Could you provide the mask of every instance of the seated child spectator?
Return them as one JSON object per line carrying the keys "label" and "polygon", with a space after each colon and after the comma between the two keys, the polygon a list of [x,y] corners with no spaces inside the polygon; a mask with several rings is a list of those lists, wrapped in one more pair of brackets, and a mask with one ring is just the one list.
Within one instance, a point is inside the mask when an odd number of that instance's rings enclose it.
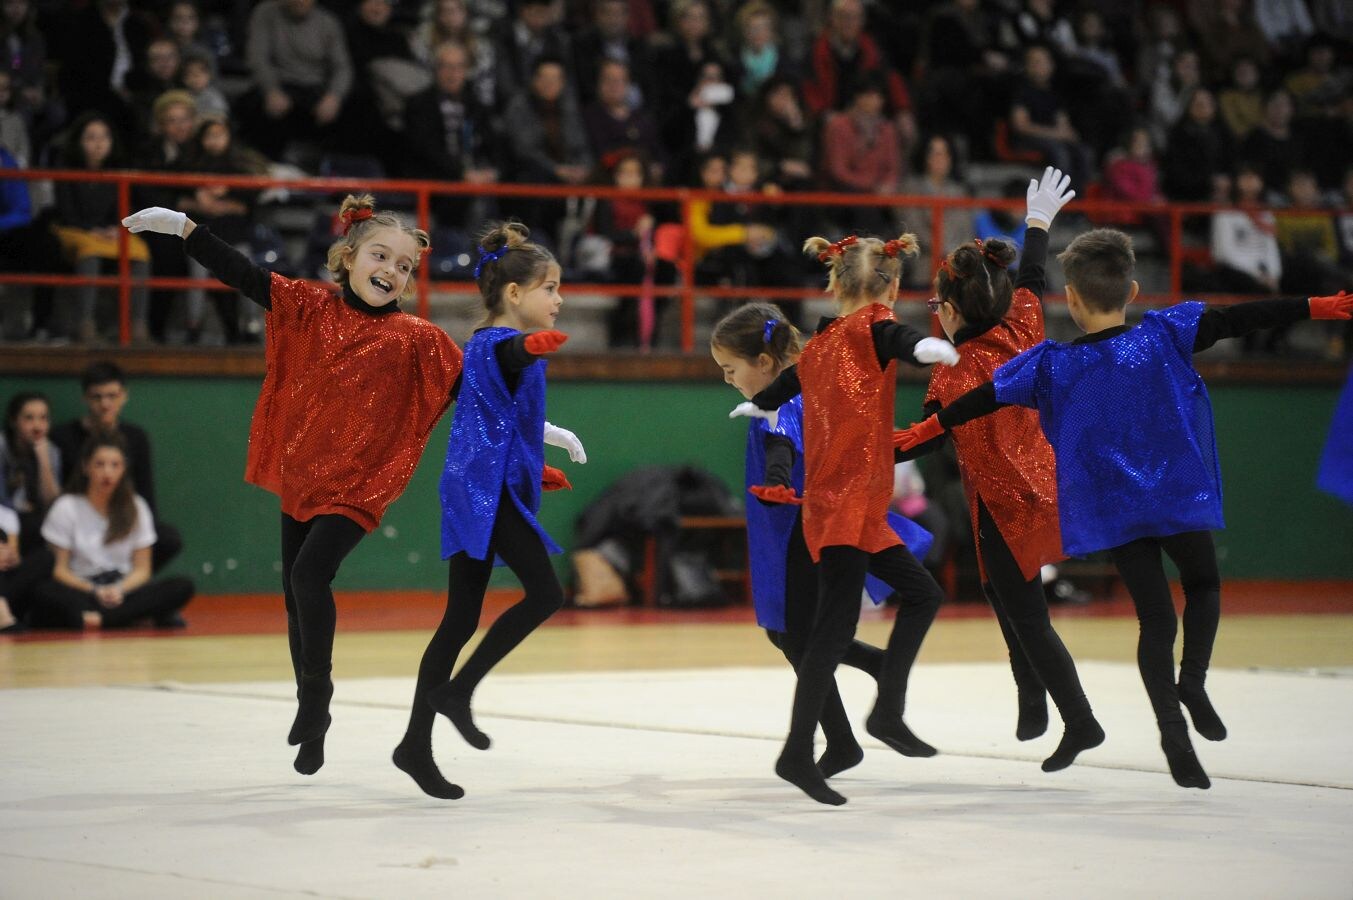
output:
{"label": "seated child spectator", "polygon": [[210,58],[196,54],[184,60],[181,69],[181,78],[185,90],[193,97],[198,115],[204,118],[228,118],[230,111],[229,103],[222,92],[216,85]]}
{"label": "seated child spectator", "polygon": [[157,539],[148,504],[134,492],[127,468],[126,445],[117,434],[100,433],[83,447],[69,490],[52,505],[41,530],[56,559],[51,578],[35,586],[33,624],[70,629],[128,627],[148,619],[158,628],[184,627],[180,611],[193,597],[194,585],[182,576],[151,580],[151,548]]}

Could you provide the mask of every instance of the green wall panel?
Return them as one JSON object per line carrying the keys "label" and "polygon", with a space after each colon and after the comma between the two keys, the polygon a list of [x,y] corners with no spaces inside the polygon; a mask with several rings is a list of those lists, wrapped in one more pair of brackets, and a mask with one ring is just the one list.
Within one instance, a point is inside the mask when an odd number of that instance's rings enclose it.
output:
{"label": "green wall panel", "polygon": [[[248,426],[259,382],[246,378],[140,378],[133,380],[126,416],[151,432],[161,514],[182,530],[186,549],[174,569],[195,578],[204,593],[275,591],[280,573],[277,500],[242,481]],[[1313,488],[1315,470],[1337,392],[1329,388],[1218,387],[1213,392],[1226,488],[1227,530],[1217,535],[1224,575],[1232,578],[1353,578],[1353,554],[1348,550],[1353,511]],[[571,544],[573,517],[614,479],[638,465],[694,463],[711,471],[735,489],[739,486],[746,424],[726,418],[739,396],[719,381],[712,365],[710,383],[558,383],[550,387],[550,420],[577,432],[588,447],[588,465],[569,464],[563,450],[548,449],[549,460],[567,471],[575,490],[545,495],[541,521],[564,546]],[[446,568],[439,558],[438,482],[450,417],[436,429],[408,491],[390,510],[380,529],[361,544],[339,574],[342,588],[443,588]],[[0,398],[22,388],[42,390],[51,397],[58,422],[82,411],[75,379],[0,376]],[[919,385],[899,387],[899,422],[910,421],[922,398]]]}

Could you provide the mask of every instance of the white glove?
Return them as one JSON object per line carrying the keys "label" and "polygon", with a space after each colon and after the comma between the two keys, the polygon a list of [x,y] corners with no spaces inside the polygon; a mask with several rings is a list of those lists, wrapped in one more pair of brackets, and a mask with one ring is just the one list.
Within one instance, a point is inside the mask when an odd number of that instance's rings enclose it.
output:
{"label": "white glove", "polygon": [[751,401],[746,401],[737,405],[729,414],[729,419],[740,417],[753,417],[766,419],[771,430],[775,430],[778,425],[778,410],[763,410]]}
{"label": "white glove", "polygon": [[544,443],[566,449],[572,462],[584,465],[587,461],[585,450],[581,442],[573,432],[553,425],[547,421],[544,426]]}
{"label": "white glove", "polygon": [[959,354],[951,343],[941,338],[927,337],[918,341],[913,350],[913,356],[918,362],[927,364],[938,363],[948,366],[955,366],[959,360]]}
{"label": "white glove", "polygon": [[1041,180],[1031,179],[1027,192],[1027,207],[1026,224],[1037,220],[1051,225],[1058,211],[1076,195],[1075,190],[1069,190],[1070,178],[1059,170],[1049,166],[1045,170]]}
{"label": "white glove", "polygon": [[132,214],[122,220],[122,224],[133,233],[148,231],[182,237],[188,219],[185,213],[161,207],[151,207]]}

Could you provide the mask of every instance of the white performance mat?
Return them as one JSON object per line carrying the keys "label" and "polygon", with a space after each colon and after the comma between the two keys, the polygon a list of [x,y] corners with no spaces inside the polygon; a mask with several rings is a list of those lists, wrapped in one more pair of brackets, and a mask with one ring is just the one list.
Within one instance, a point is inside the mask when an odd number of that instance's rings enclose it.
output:
{"label": "white performance mat", "polygon": [[1015,696],[1008,669],[995,664],[928,665],[914,671],[906,720],[942,753],[931,760],[904,759],[868,738],[860,724],[874,696],[870,680],[843,669],[839,681],[866,752],[864,763],[831,782],[851,801],[844,808],[821,807],[771,773],[787,721],[793,677],[787,667],[562,675],[491,675],[476,696],[477,722],[495,741],[486,753],[468,748],[443,719],[436,724],[435,753],[446,776],[467,789],[459,802],[428,799],[388,759],[405,726],[413,679],[343,680],[340,659],[326,767],[310,779],[294,773],[285,737],[294,709],[294,687],[279,683],[0,691],[0,898],[136,898],[789,897],[1034,897],[1349,898],[1353,892],[1353,682],[1347,673],[1213,672],[1208,686],[1231,736],[1217,745],[1195,737],[1195,746],[1214,783],[1211,791],[1182,790],[1168,777],[1144,693],[1133,666],[1085,662],[1079,672],[1109,739],[1068,770],[1047,776],[1037,766],[1061,734],[1055,709],[1047,736],[1023,745],[1014,739]]}

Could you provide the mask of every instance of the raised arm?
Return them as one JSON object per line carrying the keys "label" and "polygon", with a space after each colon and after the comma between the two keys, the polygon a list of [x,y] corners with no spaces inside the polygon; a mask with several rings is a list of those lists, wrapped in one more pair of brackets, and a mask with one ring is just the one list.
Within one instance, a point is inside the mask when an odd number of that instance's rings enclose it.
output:
{"label": "raised arm", "polygon": [[1026,194],[1027,205],[1026,219],[1027,229],[1023,253],[1021,257],[1015,289],[1026,288],[1042,301],[1046,285],[1046,261],[1050,227],[1060,209],[1076,196],[1076,192],[1070,189],[1070,177],[1049,165],[1040,180],[1031,179]]}
{"label": "raised arm", "polygon": [[1194,352],[1202,352],[1221,340],[1241,336],[1257,330],[1282,326],[1306,319],[1349,319],[1353,311],[1353,295],[1342,292],[1335,296],[1303,298],[1285,298],[1262,300],[1222,307],[1209,307],[1199,319],[1194,344]]}
{"label": "raised arm", "polygon": [[210,271],[212,275],[266,309],[271,309],[271,272],[256,265],[246,256],[212,234],[206,226],[198,226],[181,212],[160,207],[149,207],[123,219],[122,224],[134,233],[147,231],[184,237],[186,252]]}

